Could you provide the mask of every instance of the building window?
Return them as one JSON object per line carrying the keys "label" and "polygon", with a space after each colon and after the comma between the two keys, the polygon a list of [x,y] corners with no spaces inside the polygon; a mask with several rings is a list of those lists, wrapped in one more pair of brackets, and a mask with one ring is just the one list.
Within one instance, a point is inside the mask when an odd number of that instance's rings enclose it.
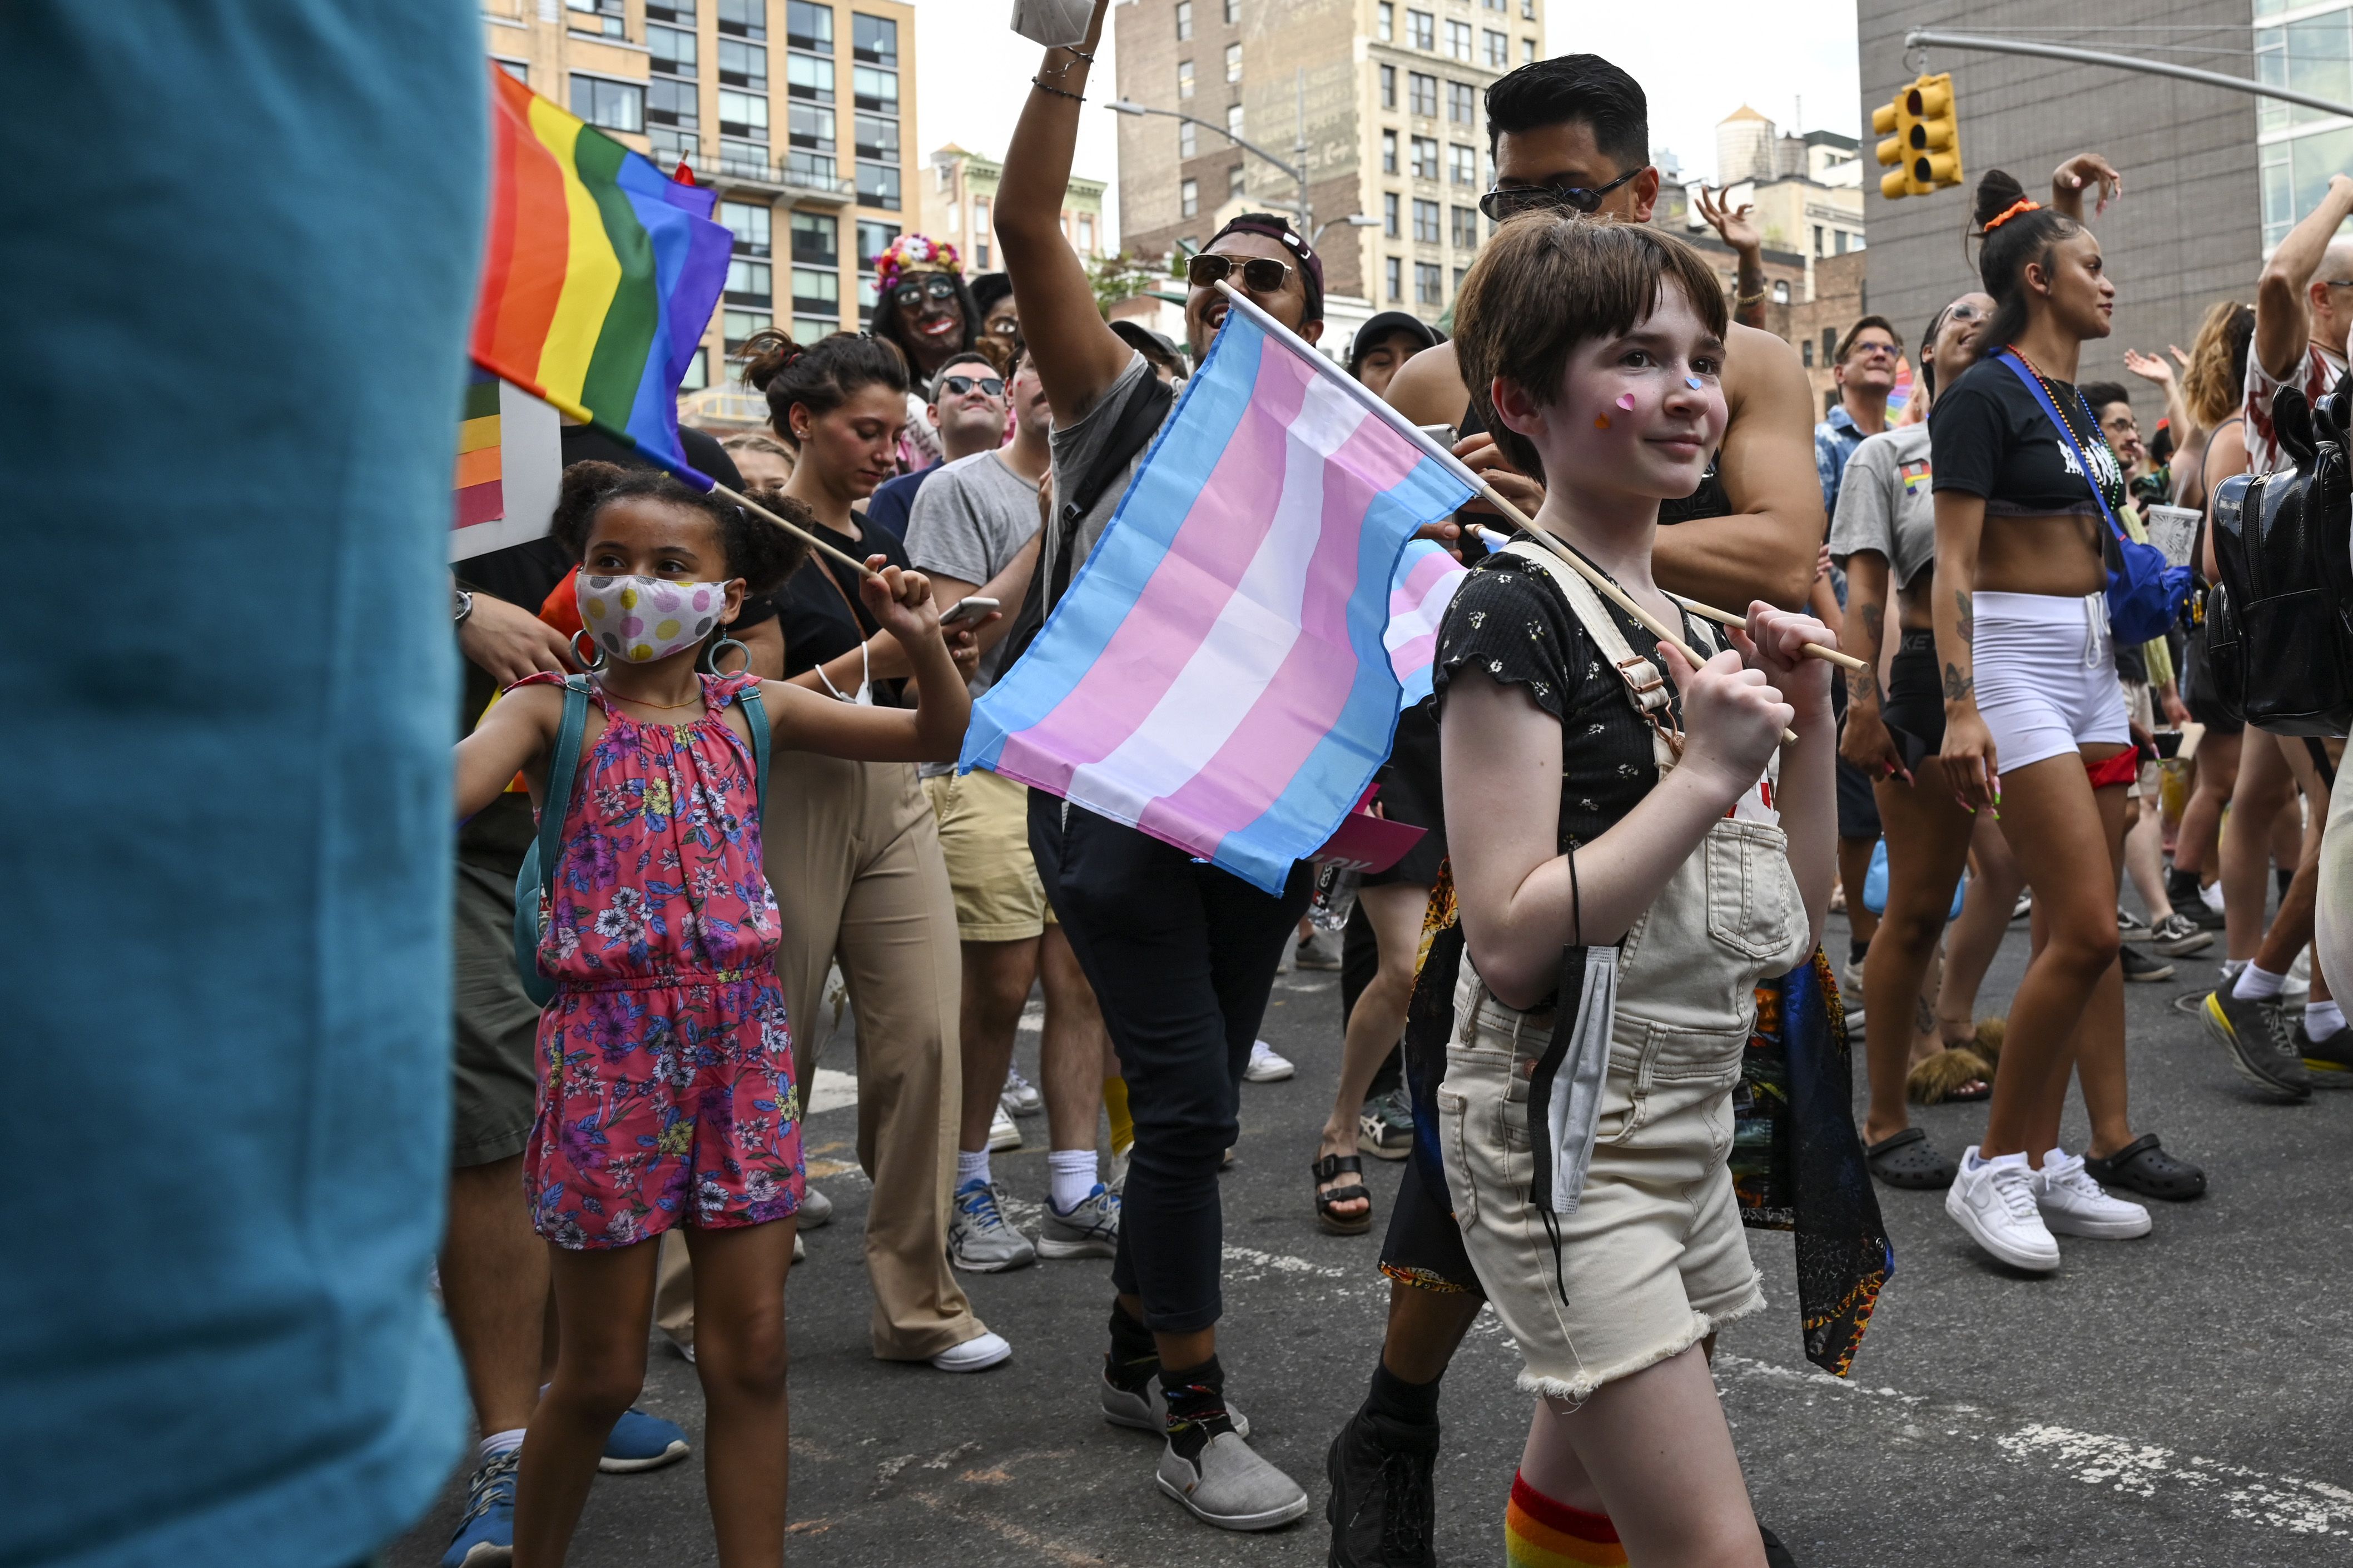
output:
{"label": "building window", "polygon": [[1536,20],[1536,0],[1521,0],[1521,18],[1532,21]]}
{"label": "building window", "polygon": [[1440,264],[1417,262],[1415,266],[1415,303],[1423,305],[1435,306],[1442,304],[1443,275]]}
{"label": "building window", "polygon": [[1239,163],[1229,166],[1228,172],[1228,199],[1240,199],[1245,193],[1245,167]]}
{"label": "building window", "polygon": [[768,132],[768,99],[765,96],[722,89],[718,95],[718,111],[722,135],[745,138],[765,142]]}
{"label": "building window", "polygon": [[696,0],[647,0],[646,14],[649,20],[680,23],[691,25],[696,18]]}
{"label": "building window", "polygon": [[[840,187],[837,159],[831,153],[831,143],[827,143],[828,152],[822,153],[794,149],[789,151],[783,163],[787,183],[830,191],[838,191]],[[756,163],[763,150],[747,143],[728,143],[732,147],[749,148],[749,154]]]}
{"label": "building window", "polygon": [[1179,194],[1180,216],[1190,217],[1198,216],[1199,208],[1198,184],[1195,178],[1185,178],[1180,182]]}
{"label": "building window", "polygon": [[1411,138],[1412,174],[1415,178],[1435,181],[1440,178],[1439,143],[1435,139],[1418,136]]}
{"label": "building window", "polygon": [[1417,244],[1438,245],[1440,241],[1440,205],[1433,201],[1416,199],[1412,205],[1412,237]]}
{"label": "building window", "polygon": [[1242,103],[1235,102],[1226,108],[1226,132],[1229,137],[1239,140],[1244,133],[1244,109]]}
{"label": "building window", "polygon": [[899,63],[897,28],[895,20],[853,13],[853,57],[858,60],[896,68]]}
{"label": "building window", "polygon": [[897,163],[901,152],[899,122],[894,119],[860,113],[855,119],[855,147],[858,157]]}
{"label": "building window", "polygon": [[1389,0],[1382,0],[1377,5],[1376,35],[1377,39],[1384,42],[1394,41],[1395,30],[1395,6]]}
{"label": "building window", "polygon": [[1467,266],[1457,266],[1452,268],[1451,278],[1453,289],[1458,294],[1467,273]]}
{"label": "building window", "polygon": [[527,62],[500,58],[495,61],[500,69],[520,83],[527,86],[529,82],[529,68]]}
{"label": "building window", "polygon": [[1386,292],[1388,300],[1392,302],[1402,302],[1404,299],[1403,265],[1401,258],[1388,256],[1384,261]]}
{"label": "building window", "polygon": [[1531,37],[1524,37],[1522,41],[1522,64],[1534,64],[1537,58],[1537,49],[1536,41]]}
{"label": "building window", "polygon": [[1381,65],[1378,68],[1379,108],[1391,111],[1398,108],[1398,74],[1395,66]]}
{"label": "building window", "polygon": [[1417,72],[1409,72],[1409,111],[1417,116],[1435,118],[1439,111],[1438,79],[1431,75]]}
{"label": "building window", "polygon": [[1451,19],[1446,25],[1447,52],[1452,58],[1466,64],[1473,61],[1473,29],[1471,23]]}
{"label": "building window", "polygon": [[1198,154],[1198,128],[1192,121],[1179,121],[1177,127],[1178,152],[1180,159],[1190,159]]}
{"label": "building window", "polygon": [[1240,19],[1240,0],[1224,0],[1223,8],[1223,19],[1229,25],[1235,25]]}
{"label": "building window", "polygon": [[901,234],[900,226],[883,221],[860,219],[856,229],[860,274],[858,297],[860,321],[870,322],[878,300],[878,291],[874,272],[876,259]]}
{"label": "building window", "polygon": [[765,45],[722,37],[718,42],[717,63],[720,80],[724,85],[745,87],[764,91],[767,89],[767,50]]}
{"label": "building window", "polygon": [[1176,0],[1175,10],[1176,37],[1179,42],[1189,40],[1194,37],[1193,26],[1193,12],[1191,0]]}
{"label": "building window", "polygon": [[696,37],[691,31],[649,25],[645,31],[652,71],[689,79],[694,77],[697,61]]}
{"label": "building window", "polygon": [[1482,0],[1482,8],[1501,14],[1508,12],[1508,0]]}
{"label": "building window", "polygon": [[1818,257],[1827,256],[1823,226],[1816,225],[1811,228],[1813,254]]}
{"label": "building window", "polygon": [[1083,254],[1093,255],[1098,248],[1097,245],[1094,216],[1090,214],[1081,214],[1078,217],[1078,247]]}
{"label": "building window", "polygon": [[1229,83],[1239,83],[1242,79],[1242,55],[1241,45],[1238,42],[1227,44],[1224,53],[1226,80]]}
{"label": "building window", "polygon": [[730,261],[726,280],[725,297],[728,302],[765,306],[772,302],[773,293],[771,268],[769,262],[735,258]]}
{"label": "building window", "polygon": [[1435,19],[1432,13],[1409,9],[1407,13],[1408,42],[1410,47],[1427,51],[1434,51],[1436,47]]}
{"label": "building window", "polygon": [[790,146],[824,154],[829,162],[836,150],[836,115],[830,109],[795,102],[788,104],[788,134]]}
{"label": "building window", "polygon": [[1841,255],[1846,254],[1849,248],[1849,231],[1838,230],[1834,232],[1835,254]]}
{"label": "building window", "polygon": [[1457,249],[1467,251],[1475,249],[1479,243],[1479,229],[1480,213],[1476,207],[1457,205],[1450,208],[1451,242]]}
{"label": "building window", "polygon": [[1396,193],[1383,193],[1383,229],[1385,237],[1394,239],[1401,237],[1401,196]]}
{"label": "building window", "polygon": [[[742,256],[765,257],[770,254],[772,209],[765,205],[730,201],[720,204],[719,220],[733,236],[733,253]],[[797,226],[800,215],[795,215]]]}
{"label": "building window", "polygon": [[1813,342],[1810,338],[1800,342],[1801,363],[1804,368],[1813,368],[1815,361]]}
{"label": "building window", "polygon": [[1507,68],[1509,61],[1509,39],[1507,34],[1487,29],[1482,35],[1486,64],[1489,68],[1500,71]]}
{"label": "building window", "polygon": [[833,268],[839,265],[839,220],[831,216],[795,211],[791,216],[792,258],[795,263]]}
{"label": "building window", "polygon": [[1384,130],[1381,133],[1381,171],[1387,174],[1399,174],[1398,140],[1398,132],[1393,130]]}
{"label": "building window", "polygon": [[1773,303],[1785,305],[1790,302],[1790,289],[1787,279],[1776,279],[1771,286],[1771,296]]}
{"label": "building window", "polygon": [[681,392],[701,391],[709,384],[707,349],[697,347],[692,355],[679,385]]}
{"label": "building window", "polygon": [[1450,177],[1452,184],[1460,186],[1475,187],[1477,184],[1477,167],[1478,153],[1474,147],[1455,143],[1450,145]]}
{"label": "building window", "polygon": [[839,320],[839,273],[831,269],[796,268],[792,274],[792,306],[797,314],[828,315]]}
{"label": "building window", "polygon": [[609,130],[628,132],[642,132],[644,124],[644,87],[637,84],[576,74],[571,76],[571,112],[591,124]]}
{"label": "building window", "polygon": [[1476,90],[1471,84],[1449,81],[1447,87],[1449,121],[1465,126],[1474,125],[1476,121]]}
{"label": "building window", "polygon": [[812,3],[808,0],[789,0],[786,7],[787,40],[789,47],[830,55],[834,52],[834,13],[830,6]]}
{"label": "building window", "polygon": [[853,68],[853,93],[857,108],[894,114],[898,112],[899,92],[899,78],[896,72],[856,65]]}
{"label": "building window", "polygon": [[1194,62],[1188,58],[1177,62],[1177,94],[1180,99],[1189,99],[1194,96],[1195,87]]}
{"label": "building window", "polygon": [[901,206],[901,170],[898,163],[860,160],[857,164],[857,194],[860,204],[893,210]]}
{"label": "building window", "polygon": [[835,100],[835,79],[834,66],[831,60],[794,54],[787,58],[787,89],[789,96],[814,103],[831,105]]}
{"label": "building window", "polygon": [[1821,334],[1821,362],[1826,366],[1834,363],[1838,333],[1834,328],[1824,328]]}
{"label": "building window", "polygon": [[659,163],[691,162],[699,158],[699,136],[695,132],[658,125],[649,125],[648,132],[653,155]]}
{"label": "building window", "polygon": [[726,353],[732,357],[739,356],[745,342],[756,332],[774,326],[773,309],[753,310],[726,309],[722,311],[723,342]]}
{"label": "building window", "polygon": [[[754,40],[765,40],[766,0],[715,0],[718,32]],[[804,5],[793,8],[820,12],[824,15],[828,43],[826,47],[829,52],[831,12],[828,7]]]}
{"label": "building window", "polygon": [[625,37],[622,0],[567,0],[570,26],[575,30],[612,37]]}
{"label": "building window", "polygon": [[699,126],[699,102],[697,90],[692,83],[656,79],[649,82],[647,89],[646,117],[650,126],[668,126],[692,130]]}

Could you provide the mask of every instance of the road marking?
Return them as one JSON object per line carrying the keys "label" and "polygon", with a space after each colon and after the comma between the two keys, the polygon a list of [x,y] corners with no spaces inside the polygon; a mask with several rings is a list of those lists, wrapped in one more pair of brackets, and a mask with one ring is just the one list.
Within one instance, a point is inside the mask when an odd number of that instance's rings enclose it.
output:
{"label": "road marking", "polygon": [[858,1080],[853,1073],[818,1067],[814,1073],[815,1080],[807,1099],[806,1114],[813,1115],[856,1106],[858,1100]]}

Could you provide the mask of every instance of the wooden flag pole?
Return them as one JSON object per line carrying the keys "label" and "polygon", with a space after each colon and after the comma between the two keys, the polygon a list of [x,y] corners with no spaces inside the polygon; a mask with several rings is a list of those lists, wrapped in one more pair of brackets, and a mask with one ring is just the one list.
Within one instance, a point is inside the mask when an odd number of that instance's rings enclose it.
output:
{"label": "wooden flag pole", "polygon": [[[1666,595],[1692,613],[1708,620],[1729,626],[1746,626],[1745,618],[1669,592]],[[1860,658],[1819,644],[1809,643],[1805,647],[1803,656],[1832,663],[1852,672],[1862,672],[1869,667]]]}
{"label": "wooden flag pole", "polygon": [[817,550],[868,577],[881,576],[864,563],[817,537],[807,530],[769,510],[728,487],[713,481],[712,491],[808,542]]}

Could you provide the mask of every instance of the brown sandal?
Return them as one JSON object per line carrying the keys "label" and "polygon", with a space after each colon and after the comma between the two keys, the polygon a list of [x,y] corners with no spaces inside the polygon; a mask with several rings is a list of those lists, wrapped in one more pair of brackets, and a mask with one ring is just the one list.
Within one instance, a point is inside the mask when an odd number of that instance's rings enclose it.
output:
{"label": "brown sandal", "polygon": [[[1361,1158],[1354,1153],[1324,1155],[1310,1167],[1316,1184],[1314,1194],[1316,1221],[1320,1227],[1332,1234],[1347,1236],[1363,1235],[1369,1229],[1371,1222],[1371,1195],[1361,1181],[1326,1191],[1322,1184],[1347,1173],[1362,1173]],[[1353,1215],[1335,1215],[1332,1210],[1334,1205],[1361,1200],[1366,1205],[1363,1213]]]}

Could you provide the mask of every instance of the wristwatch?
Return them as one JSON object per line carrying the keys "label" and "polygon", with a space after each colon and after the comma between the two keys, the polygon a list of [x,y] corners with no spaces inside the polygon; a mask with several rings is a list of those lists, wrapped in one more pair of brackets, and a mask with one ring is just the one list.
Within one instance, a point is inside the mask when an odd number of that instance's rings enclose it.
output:
{"label": "wristwatch", "polygon": [[474,595],[462,589],[454,589],[455,600],[454,625],[462,625],[469,619],[474,609]]}

